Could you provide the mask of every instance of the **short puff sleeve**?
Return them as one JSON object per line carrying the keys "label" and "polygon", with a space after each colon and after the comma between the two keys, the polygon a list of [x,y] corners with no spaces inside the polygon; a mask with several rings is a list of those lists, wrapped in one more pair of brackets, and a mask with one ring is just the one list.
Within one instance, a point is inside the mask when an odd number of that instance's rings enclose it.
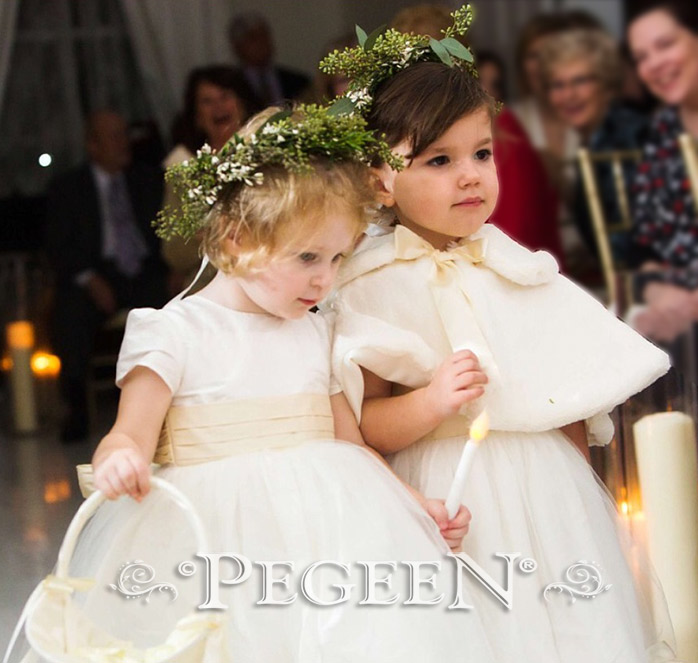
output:
{"label": "short puff sleeve", "polygon": [[120,388],[128,373],[137,366],[143,366],[155,372],[166,384],[173,394],[178,390],[183,374],[185,347],[175,319],[164,309],[141,308],[132,310],[128,316],[124,337],[120,351],[116,371],[116,383]]}

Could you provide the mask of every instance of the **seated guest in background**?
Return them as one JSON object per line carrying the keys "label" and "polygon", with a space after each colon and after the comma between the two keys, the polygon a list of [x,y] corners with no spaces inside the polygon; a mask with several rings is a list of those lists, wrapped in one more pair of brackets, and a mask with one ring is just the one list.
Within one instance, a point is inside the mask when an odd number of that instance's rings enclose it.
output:
{"label": "seated guest in background", "polygon": [[46,250],[56,278],[56,295],[53,332],[56,350],[62,361],[61,388],[68,410],[62,433],[64,442],[84,439],[88,431],[86,396],[87,373],[95,336],[101,322],[122,308],[163,305],[166,298],[165,283],[166,271],[159,255],[159,243],[150,226],[162,202],[162,178],[160,170],[132,162],[127,125],[123,117],[113,111],[98,111],[88,117],[86,128],[87,163],[65,173],[54,180],[48,193]]}
{"label": "seated guest in background", "polygon": [[[172,132],[172,142],[176,145],[161,164],[166,168],[191,158],[204,143],[208,143],[214,150],[219,151],[229,138],[239,129],[249,116],[249,108],[255,104],[253,94],[241,72],[229,66],[215,65],[195,69],[189,74],[184,95],[184,107],[174,124]],[[177,236],[162,243],[162,255],[170,270],[169,295],[173,296],[182,290],[195,276],[200,260],[198,242],[191,240],[187,242]],[[170,185],[166,183],[163,207],[179,206],[179,199]]]}
{"label": "seated guest in background", "polygon": [[[550,106],[565,125],[577,133],[580,145],[587,146],[593,153],[617,150],[635,150],[641,148],[647,133],[647,120],[645,116],[620,104],[621,65],[618,47],[610,35],[599,29],[578,29],[549,36],[541,48],[542,72]],[[597,250],[588,204],[578,168],[571,208],[575,225],[590,252],[596,256]],[[611,164],[598,164],[596,168],[601,201],[609,221],[620,221],[620,213]],[[627,256],[627,238],[617,237],[614,248],[621,260]],[[625,160],[624,165],[627,185],[630,186],[635,170],[633,160]]]}
{"label": "seated guest in background", "polygon": [[482,49],[478,49],[477,54],[477,70],[481,86],[495,99],[500,102],[506,103],[508,100],[508,95],[506,91],[506,72],[504,63],[500,56],[494,52]]}
{"label": "seated guest in background", "polygon": [[633,246],[636,252],[636,262],[641,272],[638,278],[638,295],[647,305],[646,311],[634,321],[638,330],[658,341],[672,341],[698,321],[698,222],[689,179],[677,139],[684,131],[698,139],[698,8],[696,4],[669,1],[647,3],[630,21],[627,34],[629,46],[641,80],[663,105],[654,116],[635,183]]}
{"label": "seated guest in background", "polygon": [[578,146],[577,136],[557,116],[549,105],[541,72],[540,53],[546,38],[567,28],[562,14],[541,14],[532,17],[524,26],[520,34],[516,50],[519,98],[512,103],[511,107],[526,132],[534,148],[539,151],[560,197],[564,200],[567,189],[567,182],[565,178],[565,162],[575,157]]}
{"label": "seated guest in background", "polygon": [[[541,157],[531,144],[525,131],[513,113],[505,106],[500,109],[494,121],[494,154],[500,188],[500,192],[495,209],[489,220],[519,242],[532,249],[543,249],[552,253],[563,267],[564,259],[559,230],[559,206],[556,191],[549,179]],[[505,72],[503,62],[495,53],[479,50],[476,54],[476,64],[481,85],[497,101],[504,101],[504,90]]]}
{"label": "seated guest in background", "polygon": [[265,17],[257,12],[247,12],[236,15],[230,23],[228,33],[231,49],[238,59],[243,74],[255,95],[255,107],[250,111],[257,111],[268,106],[281,104],[286,101],[298,99],[310,84],[310,79],[306,75],[274,64],[275,51],[271,29]]}

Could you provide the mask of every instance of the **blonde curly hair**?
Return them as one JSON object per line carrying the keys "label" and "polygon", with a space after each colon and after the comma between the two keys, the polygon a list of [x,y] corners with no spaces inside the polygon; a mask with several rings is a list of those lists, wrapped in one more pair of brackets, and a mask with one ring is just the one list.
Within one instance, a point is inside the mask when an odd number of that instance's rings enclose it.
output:
{"label": "blonde curly hair", "polygon": [[[201,247],[203,252],[217,269],[225,273],[240,276],[262,268],[270,261],[284,253],[311,242],[322,220],[335,210],[347,211],[354,222],[355,237],[359,238],[371,217],[375,196],[368,167],[358,162],[313,158],[311,173],[295,173],[278,166],[263,169],[264,176],[262,184],[250,186],[240,183],[231,184],[221,195],[204,222]],[[254,133],[281,109],[270,108],[253,117],[239,133],[244,138]],[[226,239],[234,239],[241,250],[232,255],[226,245]]]}

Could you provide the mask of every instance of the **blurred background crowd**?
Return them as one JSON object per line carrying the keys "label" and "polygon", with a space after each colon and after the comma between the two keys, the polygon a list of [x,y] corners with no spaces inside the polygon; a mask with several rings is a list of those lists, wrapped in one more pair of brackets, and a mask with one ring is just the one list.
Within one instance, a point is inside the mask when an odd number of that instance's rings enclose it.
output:
{"label": "blurred background crowd", "polygon": [[[0,269],[3,324],[25,318],[35,323],[37,344],[60,357],[60,384],[64,405],[61,434],[63,441],[82,440],[88,434],[90,374],[102,335],[123,330],[123,312],[134,306],[160,306],[189,283],[200,264],[197,242],[159,241],[150,224],[160,209],[177,202],[163,178],[163,168],[191,157],[205,142],[218,150],[251,114],[266,106],[294,100],[324,102],[345,90],[346,80],[317,73],[312,67],[325,53],[354,44],[353,22],[370,30],[384,20],[397,29],[439,36],[456,4],[368,3],[249,3],[255,10],[220,0],[162,2],[129,0],[4,0],[0,8],[0,130]],[[495,155],[500,181],[500,201],[491,220],[525,246],[552,251],[565,273],[590,288],[647,336],[678,354],[675,344],[689,333],[698,317],[698,222],[689,173],[677,139],[681,133],[698,138],[698,10],[695,2],[634,0],[571,2],[548,0],[482,0],[468,45],[473,48],[481,83],[502,105],[495,123]]]}

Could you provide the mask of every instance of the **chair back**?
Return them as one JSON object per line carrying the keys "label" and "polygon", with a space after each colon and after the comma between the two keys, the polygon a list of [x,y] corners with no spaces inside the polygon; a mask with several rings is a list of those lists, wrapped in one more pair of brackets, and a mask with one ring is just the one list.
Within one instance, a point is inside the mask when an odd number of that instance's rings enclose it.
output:
{"label": "chair back", "polygon": [[[642,154],[640,150],[619,150],[592,152],[587,148],[581,148],[578,152],[578,159],[583,184],[605,282],[609,307],[619,313],[629,305],[632,300],[632,289],[626,266],[622,264],[614,254],[611,238],[614,234],[627,234],[632,226],[632,216],[624,168],[629,164],[636,164],[640,161]],[[616,220],[608,219],[602,200],[598,176],[598,164],[607,164],[611,169],[615,198],[620,218]]]}
{"label": "chair back", "polygon": [[679,135],[679,144],[690,183],[694,206],[696,210],[696,214],[698,214],[698,143],[694,137],[685,132]]}

